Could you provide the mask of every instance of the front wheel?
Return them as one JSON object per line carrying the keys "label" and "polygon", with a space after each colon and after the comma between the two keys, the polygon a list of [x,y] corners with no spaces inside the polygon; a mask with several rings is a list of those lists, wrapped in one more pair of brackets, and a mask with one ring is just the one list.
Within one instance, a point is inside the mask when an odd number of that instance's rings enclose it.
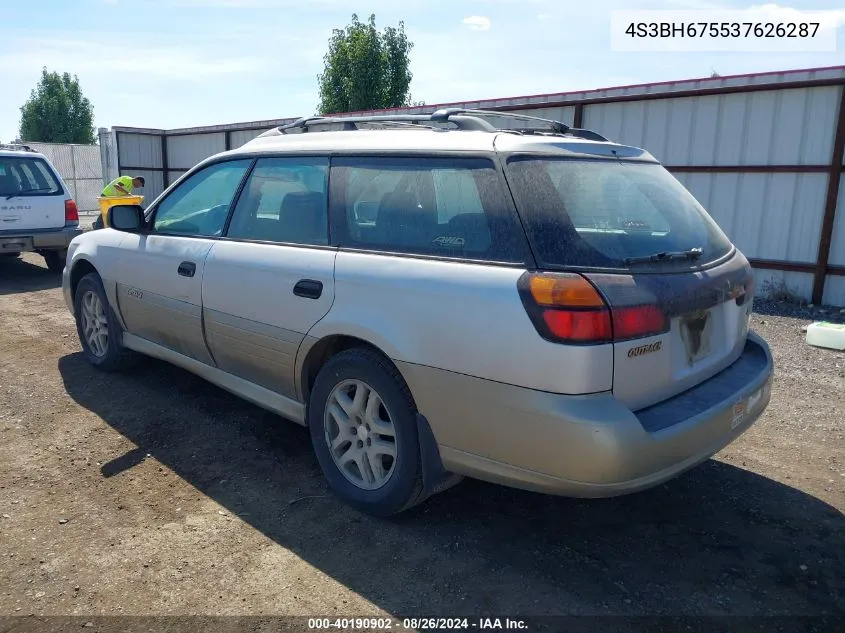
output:
{"label": "front wheel", "polygon": [[79,339],[84,353],[91,364],[102,371],[115,371],[123,367],[127,358],[127,353],[121,344],[122,332],[116,316],[110,306],[100,277],[95,273],[89,273],[80,280],[74,296],[75,315]]}
{"label": "front wheel", "polygon": [[319,372],[310,396],[308,420],[313,446],[322,471],[335,495],[350,506],[376,516],[389,516],[410,508],[421,499],[422,485],[419,442],[416,420],[416,409],[408,387],[394,366],[379,354],[365,349],[351,349],[332,357]]}

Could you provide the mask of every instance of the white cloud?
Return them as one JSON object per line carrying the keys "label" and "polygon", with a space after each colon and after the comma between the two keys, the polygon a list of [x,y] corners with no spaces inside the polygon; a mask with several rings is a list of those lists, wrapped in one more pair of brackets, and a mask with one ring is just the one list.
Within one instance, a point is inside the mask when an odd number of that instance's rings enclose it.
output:
{"label": "white cloud", "polygon": [[488,17],[482,16],[470,16],[463,19],[463,23],[468,26],[473,30],[480,30],[485,31],[491,29],[491,21]]}

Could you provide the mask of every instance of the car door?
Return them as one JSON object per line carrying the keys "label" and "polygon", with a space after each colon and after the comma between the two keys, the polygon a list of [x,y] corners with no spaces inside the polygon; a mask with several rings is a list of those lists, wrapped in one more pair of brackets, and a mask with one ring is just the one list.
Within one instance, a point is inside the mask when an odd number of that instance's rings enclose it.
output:
{"label": "car door", "polygon": [[240,159],[213,163],[199,169],[158,202],[151,211],[151,227],[147,233],[128,234],[121,244],[117,267],[117,289],[118,307],[128,332],[204,363],[214,364],[204,340],[202,321],[202,285],[206,259],[216,239],[222,235],[230,207],[253,159]]}
{"label": "car door", "polygon": [[334,297],[334,262],[337,251],[329,246],[327,212],[328,159],[321,157],[270,157],[257,160],[235,208],[225,238],[215,243],[206,261],[202,290],[203,314],[208,344],[217,366],[221,369],[290,398],[295,398],[296,379],[294,373],[296,353],[307,332],[328,312]]}

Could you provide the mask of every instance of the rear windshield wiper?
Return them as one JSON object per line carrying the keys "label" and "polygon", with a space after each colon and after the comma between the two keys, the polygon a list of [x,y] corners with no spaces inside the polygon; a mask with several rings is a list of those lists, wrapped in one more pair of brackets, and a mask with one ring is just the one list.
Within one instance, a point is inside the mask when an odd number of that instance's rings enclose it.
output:
{"label": "rear windshield wiper", "polygon": [[625,258],[624,263],[627,265],[631,265],[643,263],[652,263],[676,260],[696,260],[700,258],[702,254],[702,248],[698,247],[682,251],[665,251],[646,256]]}
{"label": "rear windshield wiper", "polygon": [[17,192],[10,193],[6,195],[6,201],[14,197],[21,196],[29,193],[42,192],[48,192],[54,189],[51,187],[47,187],[45,188],[36,188],[24,190]]}

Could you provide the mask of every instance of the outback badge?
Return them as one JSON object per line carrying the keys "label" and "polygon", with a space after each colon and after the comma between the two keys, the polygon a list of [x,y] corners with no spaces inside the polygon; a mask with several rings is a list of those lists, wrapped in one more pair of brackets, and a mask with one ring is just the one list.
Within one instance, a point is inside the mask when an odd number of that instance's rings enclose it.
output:
{"label": "outback badge", "polygon": [[627,356],[631,358],[637,357],[659,351],[662,347],[662,341],[658,341],[652,343],[632,348],[628,351]]}

